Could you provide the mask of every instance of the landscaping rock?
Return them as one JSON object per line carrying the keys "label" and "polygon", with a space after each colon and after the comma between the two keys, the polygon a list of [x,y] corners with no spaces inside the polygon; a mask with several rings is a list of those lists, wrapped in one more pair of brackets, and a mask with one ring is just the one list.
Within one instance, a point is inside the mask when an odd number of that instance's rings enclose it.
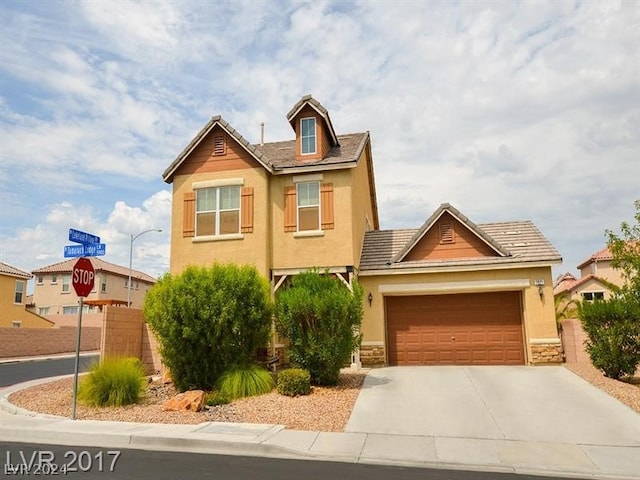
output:
{"label": "landscaping rock", "polygon": [[163,410],[168,411],[190,411],[197,412],[203,409],[205,402],[205,393],[201,390],[193,390],[181,393],[168,400],[163,406]]}

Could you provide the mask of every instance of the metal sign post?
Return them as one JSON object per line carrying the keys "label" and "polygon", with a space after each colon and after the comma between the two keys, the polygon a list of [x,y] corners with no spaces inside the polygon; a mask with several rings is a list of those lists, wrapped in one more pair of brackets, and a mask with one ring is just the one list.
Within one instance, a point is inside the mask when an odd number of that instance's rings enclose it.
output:
{"label": "metal sign post", "polygon": [[72,412],[71,419],[75,420],[76,418],[77,388],[78,388],[79,362],[80,351],[81,341],[81,328],[83,308],[83,303],[84,297],[80,297],[77,333],[76,346],[75,366],[74,373],[73,397],[72,406]]}

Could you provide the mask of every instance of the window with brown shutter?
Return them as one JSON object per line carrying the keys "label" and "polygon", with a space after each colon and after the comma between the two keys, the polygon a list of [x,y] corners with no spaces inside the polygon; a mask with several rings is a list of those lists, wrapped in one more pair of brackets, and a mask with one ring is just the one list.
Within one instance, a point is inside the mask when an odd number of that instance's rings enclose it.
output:
{"label": "window with brown shutter", "polygon": [[440,230],[440,243],[454,243],[454,233],[453,224],[449,223],[445,223],[441,223],[439,228]]}
{"label": "window with brown shutter", "polygon": [[321,226],[322,230],[334,229],[334,211],[333,188],[333,184],[329,183],[321,184],[321,215],[322,217],[321,222]]}
{"label": "window with brown shutter", "polygon": [[225,155],[226,151],[226,145],[225,138],[223,134],[219,134],[221,135],[215,135],[213,138],[213,144],[214,142],[213,150],[213,154],[214,156],[218,156]]}
{"label": "window with brown shutter", "polygon": [[[298,183],[297,185],[285,187],[284,224],[285,232],[290,232],[316,230],[328,230],[334,228],[334,202],[333,183],[319,184],[315,182],[315,193],[313,193],[313,182],[308,183]],[[301,191],[304,198],[298,198],[299,191],[299,187],[303,187]]]}
{"label": "window with brown shutter", "polygon": [[183,213],[183,237],[195,237],[195,192],[191,191],[184,193],[184,197],[183,204],[184,202]]}
{"label": "window with brown shutter", "polygon": [[243,187],[241,193],[241,219],[242,217],[241,233],[253,233],[254,199],[253,187]]}

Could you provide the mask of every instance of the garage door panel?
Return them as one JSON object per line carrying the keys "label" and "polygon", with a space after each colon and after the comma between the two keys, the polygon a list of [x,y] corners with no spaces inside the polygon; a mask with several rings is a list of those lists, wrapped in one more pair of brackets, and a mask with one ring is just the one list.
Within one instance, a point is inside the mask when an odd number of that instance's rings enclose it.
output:
{"label": "garage door panel", "polygon": [[398,365],[461,364],[477,365],[496,364],[524,364],[524,347],[521,320],[520,292],[492,292],[488,293],[386,297],[389,352],[389,363]]}

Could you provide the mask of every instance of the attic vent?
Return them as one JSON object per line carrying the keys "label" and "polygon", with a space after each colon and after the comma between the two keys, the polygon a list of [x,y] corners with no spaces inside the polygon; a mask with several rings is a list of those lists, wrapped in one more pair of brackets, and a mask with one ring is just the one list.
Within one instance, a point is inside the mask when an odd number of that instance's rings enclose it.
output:
{"label": "attic vent", "polygon": [[214,141],[213,154],[215,156],[220,156],[225,154],[225,142],[224,135],[215,135],[213,141]]}
{"label": "attic vent", "polygon": [[454,243],[454,236],[453,225],[450,223],[440,223],[440,243]]}

